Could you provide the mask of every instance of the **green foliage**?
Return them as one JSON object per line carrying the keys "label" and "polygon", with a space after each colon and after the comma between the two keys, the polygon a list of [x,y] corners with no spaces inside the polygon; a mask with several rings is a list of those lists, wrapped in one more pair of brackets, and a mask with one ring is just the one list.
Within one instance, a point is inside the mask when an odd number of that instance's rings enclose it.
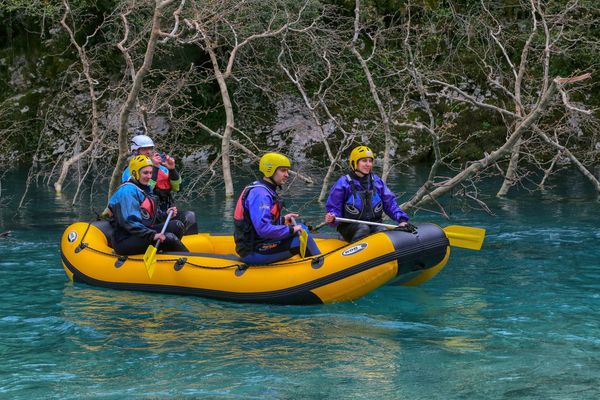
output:
{"label": "green foliage", "polygon": [[43,0],[2,0],[0,3],[0,12],[5,16],[11,14],[18,18],[43,18],[49,16],[58,16],[62,7],[62,3]]}

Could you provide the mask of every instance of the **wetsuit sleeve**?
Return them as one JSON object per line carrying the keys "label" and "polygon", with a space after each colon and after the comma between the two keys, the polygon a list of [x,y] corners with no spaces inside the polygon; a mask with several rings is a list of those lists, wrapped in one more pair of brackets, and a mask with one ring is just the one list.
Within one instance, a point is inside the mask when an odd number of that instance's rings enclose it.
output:
{"label": "wetsuit sleeve", "polygon": [[182,179],[178,171],[175,168],[171,170],[168,170],[169,175],[169,179],[171,187],[172,192],[179,192]]}
{"label": "wetsuit sleeve", "polygon": [[[327,213],[331,213],[338,217],[342,217],[343,213],[344,205],[346,201],[346,194],[348,189],[348,185],[346,177],[342,177],[338,179],[338,180],[332,188],[329,194],[326,204],[325,209]],[[339,222],[334,222],[329,226],[335,226],[339,225]]]}
{"label": "wetsuit sleeve", "polygon": [[271,208],[274,206],[273,199],[266,189],[259,187],[255,187],[248,195],[246,201],[246,207],[250,214],[250,218],[255,229],[258,235],[261,239],[281,239],[290,235],[290,226],[286,225],[274,225],[271,221]]}
{"label": "wetsuit sleeve", "polygon": [[397,222],[409,221],[410,217],[398,206],[395,194],[391,192],[385,183],[377,176],[375,178],[375,185],[381,197],[383,202],[384,212],[392,219]]}
{"label": "wetsuit sleeve", "polygon": [[152,239],[156,232],[143,225],[140,210],[140,206],[141,200],[138,196],[137,189],[133,188],[133,190],[126,186],[119,189],[111,198],[109,205],[115,219],[120,228],[125,230],[132,235],[144,238]]}
{"label": "wetsuit sleeve", "polygon": [[129,179],[131,175],[129,170],[129,166],[128,168],[127,166],[123,172],[121,179],[121,183],[127,182]]}

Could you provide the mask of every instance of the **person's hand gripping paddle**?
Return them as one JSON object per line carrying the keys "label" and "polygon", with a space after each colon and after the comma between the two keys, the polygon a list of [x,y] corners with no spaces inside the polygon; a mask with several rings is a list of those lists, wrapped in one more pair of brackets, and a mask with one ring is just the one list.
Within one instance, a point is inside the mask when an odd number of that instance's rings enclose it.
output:
{"label": "person's hand gripping paddle", "polygon": [[[149,277],[152,278],[155,269],[156,261],[156,255],[158,247],[161,241],[158,239],[155,246],[150,245],[146,251],[143,258],[146,269]],[[163,235],[173,214],[173,210],[169,210],[167,218],[160,233]]]}

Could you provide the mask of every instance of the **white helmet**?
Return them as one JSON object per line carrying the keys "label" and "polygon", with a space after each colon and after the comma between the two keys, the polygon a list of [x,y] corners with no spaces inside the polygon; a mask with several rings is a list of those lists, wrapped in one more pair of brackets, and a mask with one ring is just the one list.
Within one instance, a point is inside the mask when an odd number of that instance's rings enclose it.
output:
{"label": "white helmet", "polygon": [[151,138],[146,135],[135,135],[131,140],[131,151],[134,152],[138,150],[139,148],[154,147],[154,144]]}

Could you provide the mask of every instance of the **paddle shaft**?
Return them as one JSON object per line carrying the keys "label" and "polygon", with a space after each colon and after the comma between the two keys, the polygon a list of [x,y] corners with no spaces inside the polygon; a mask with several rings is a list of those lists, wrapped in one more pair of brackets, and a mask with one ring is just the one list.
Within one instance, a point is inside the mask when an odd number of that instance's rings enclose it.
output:
{"label": "paddle shaft", "polygon": [[[173,214],[173,210],[170,210],[168,214],[167,218],[164,224],[160,233],[160,234],[164,234],[168,225]],[[160,243],[160,239],[158,239],[156,244],[155,246],[157,249]]]}
{"label": "paddle shaft", "polygon": [[[296,221],[294,217],[291,217],[290,219],[291,221],[293,226],[296,226],[297,225]],[[302,232],[303,231],[299,231],[298,234],[298,236],[301,236]]]}
{"label": "paddle shaft", "polygon": [[311,229],[310,230],[311,232],[315,232],[324,226],[328,224],[326,222],[322,222],[324,223],[321,223],[315,227],[314,227]]}
{"label": "paddle shaft", "polygon": [[389,228],[398,228],[398,225],[387,224],[368,221],[349,219],[348,218],[336,217],[335,220],[336,221],[347,223],[357,223],[375,226],[379,226]]}
{"label": "paddle shaft", "polygon": [[[465,248],[473,250],[480,250],[485,236],[485,230],[481,228],[468,227],[464,226],[450,226],[442,229],[449,240],[451,246]],[[336,221],[350,223],[357,223],[376,226],[380,226],[393,229],[398,227],[398,225],[385,224],[381,223],[336,217]]]}

